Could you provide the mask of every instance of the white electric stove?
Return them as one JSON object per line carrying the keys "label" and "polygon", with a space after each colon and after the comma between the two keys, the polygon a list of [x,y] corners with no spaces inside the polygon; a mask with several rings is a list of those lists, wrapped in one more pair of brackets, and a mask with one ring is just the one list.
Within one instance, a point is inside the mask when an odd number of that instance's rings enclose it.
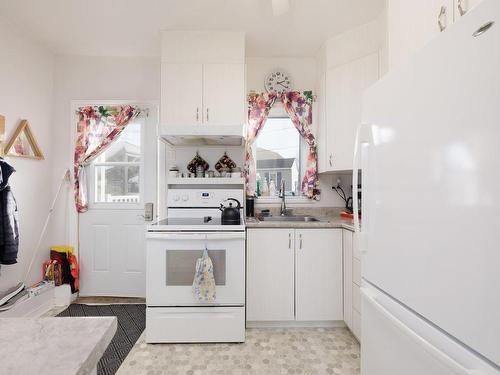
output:
{"label": "white electric stove", "polygon": [[[216,186],[201,188],[192,186],[169,190],[167,200],[167,218],[150,225],[147,231],[146,341],[150,343],[201,342],[243,342],[245,338],[245,228],[243,206],[240,211],[241,221],[239,225],[226,225],[221,222],[220,204],[230,198],[234,198],[243,203],[243,188],[221,189]],[[216,288],[216,300],[208,303],[197,301],[192,290],[196,260],[200,257],[206,247],[213,263]]]}

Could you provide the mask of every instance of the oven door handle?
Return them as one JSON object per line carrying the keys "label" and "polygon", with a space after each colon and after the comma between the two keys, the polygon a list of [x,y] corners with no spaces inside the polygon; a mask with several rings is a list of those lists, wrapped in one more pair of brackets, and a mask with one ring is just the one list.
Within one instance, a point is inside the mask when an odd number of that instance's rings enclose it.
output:
{"label": "oven door handle", "polygon": [[148,239],[169,240],[226,240],[245,239],[245,232],[223,233],[182,233],[148,232],[147,237]]}

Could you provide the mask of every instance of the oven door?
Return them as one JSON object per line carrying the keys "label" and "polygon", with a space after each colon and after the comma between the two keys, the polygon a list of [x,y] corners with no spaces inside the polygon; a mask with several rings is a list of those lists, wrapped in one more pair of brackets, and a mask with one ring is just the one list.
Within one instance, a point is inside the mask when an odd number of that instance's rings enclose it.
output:
{"label": "oven door", "polygon": [[[147,240],[147,278],[146,290],[148,306],[244,306],[245,276],[245,232],[190,233],[186,232],[182,233],[148,233]],[[214,302],[207,303],[198,301],[193,294],[192,286],[195,273],[196,260],[201,257],[205,245],[214,266],[214,274],[216,285],[216,298]]]}

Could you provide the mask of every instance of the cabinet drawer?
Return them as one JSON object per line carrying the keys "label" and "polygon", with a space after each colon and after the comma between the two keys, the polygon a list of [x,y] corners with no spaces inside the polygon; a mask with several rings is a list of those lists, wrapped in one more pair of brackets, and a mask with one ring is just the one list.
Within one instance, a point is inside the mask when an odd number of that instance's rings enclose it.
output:
{"label": "cabinet drawer", "polygon": [[354,310],[353,311],[352,322],[353,320],[352,328],[352,332],[358,340],[359,342],[361,339],[361,317],[360,313]]}
{"label": "cabinet drawer", "polygon": [[361,284],[361,263],[359,259],[353,259],[353,283],[357,284],[359,287]]}
{"label": "cabinet drawer", "polygon": [[[357,285],[353,283],[352,292],[352,303],[353,309],[357,311],[358,312],[362,311],[361,310],[360,305],[361,307],[360,292],[360,287]],[[354,315],[354,310],[353,313]]]}
{"label": "cabinet drawer", "polygon": [[[167,308],[154,307],[146,309],[146,342],[151,343],[175,343],[198,342],[245,342],[245,308],[243,307],[191,307],[183,308],[179,307]],[[209,318],[210,324],[206,325]]]}

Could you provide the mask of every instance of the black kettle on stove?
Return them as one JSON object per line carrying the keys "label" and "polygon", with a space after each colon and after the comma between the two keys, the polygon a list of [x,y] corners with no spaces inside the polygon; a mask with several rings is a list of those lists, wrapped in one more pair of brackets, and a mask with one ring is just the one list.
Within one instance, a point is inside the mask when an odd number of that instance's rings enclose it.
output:
{"label": "black kettle on stove", "polygon": [[229,202],[227,208],[222,202],[220,206],[221,214],[221,221],[222,225],[241,225],[241,216],[240,212],[241,206],[240,202],[236,199],[232,198],[228,198],[225,202],[232,201],[237,202],[237,206],[233,208],[233,203]]}

